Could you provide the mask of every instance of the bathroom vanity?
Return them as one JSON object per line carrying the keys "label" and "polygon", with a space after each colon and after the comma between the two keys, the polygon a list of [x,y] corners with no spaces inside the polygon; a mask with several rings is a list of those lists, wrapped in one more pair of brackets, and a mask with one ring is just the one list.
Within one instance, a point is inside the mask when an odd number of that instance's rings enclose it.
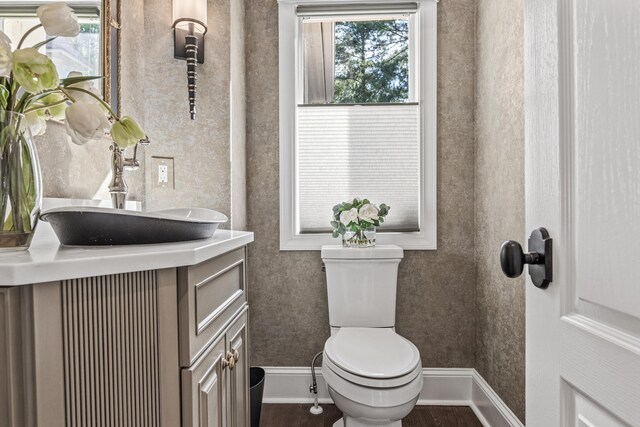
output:
{"label": "bathroom vanity", "polygon": [[0,253],[0,427],[45,426],[49,427],[114,426],[249,426],[246,248],[253,239],[253,233],[218,230],[211,239],[180,243],[108,247],[60,247],[48,224],[42,224],[29,252]]}

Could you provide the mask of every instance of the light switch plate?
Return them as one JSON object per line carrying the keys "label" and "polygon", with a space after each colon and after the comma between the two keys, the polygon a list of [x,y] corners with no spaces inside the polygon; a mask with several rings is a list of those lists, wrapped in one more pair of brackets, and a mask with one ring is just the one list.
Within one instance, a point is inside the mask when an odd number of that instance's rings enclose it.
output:
{"label": "light switch plate", "polygon": [[152,170],[152,182],[153,188],[164,189],[175,189],[174,170],[174,158],[170,157],[161,157],[153,156],[151,164]]}

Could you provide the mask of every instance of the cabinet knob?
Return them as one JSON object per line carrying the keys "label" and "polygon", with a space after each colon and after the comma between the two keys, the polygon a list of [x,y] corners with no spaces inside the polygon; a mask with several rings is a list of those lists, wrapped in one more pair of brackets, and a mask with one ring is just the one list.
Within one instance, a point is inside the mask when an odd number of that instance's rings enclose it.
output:
{"label": "cabinet knob", "polygon": [[235,353],[237,353],[237,351],[234,352],[228,351],[226,356],[227,366],[228,366],[230,370],[234,369],[237,361],[238,360],[234,354]]}

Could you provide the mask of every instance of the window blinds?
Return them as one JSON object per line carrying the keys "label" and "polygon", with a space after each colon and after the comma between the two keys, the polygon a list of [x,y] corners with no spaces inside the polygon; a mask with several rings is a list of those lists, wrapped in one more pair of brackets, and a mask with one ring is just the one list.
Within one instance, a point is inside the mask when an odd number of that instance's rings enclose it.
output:
{"label": "window blinds", "polygon": [[408,2],[406,3],[395,3],[349,4],[343,5],[339,4],[321,5],[301,5],[297,6],[296,11],[297,15],[305,18],[320,17],[324,18],[334,16],[339,17],[364,15],[366,16],[380,14],[406,14],[415,13],[418,9],[417,3]]}
{"label": "window blinds", "polygon": [[[36,10],[44,2],[40,1],[26,1],[22,2],[14,1],[8,2],[0,1],[0,17],[22,17],[26,18],[31,17],[36,17]],[[77,4],[73,4],[73,10],[78,17],[89,18],[93,18],[100,17],[101,14],[100,1],[97,1],[97,5],[92,2],[85,2],[86,4],[81,3]]]}
{"label": "window blinds", "polygon": [[385,203],[391,206],[391,211],[381,229],[388,231],[419,231],[420,157],[420,106],[416,104],[380,104],[376,105],[354,105],[299,106],[297,110],[297,123],[298,225],[301,233],[323,232],[329,230],[333,205],[357,197],[365,197],[375,204]]}

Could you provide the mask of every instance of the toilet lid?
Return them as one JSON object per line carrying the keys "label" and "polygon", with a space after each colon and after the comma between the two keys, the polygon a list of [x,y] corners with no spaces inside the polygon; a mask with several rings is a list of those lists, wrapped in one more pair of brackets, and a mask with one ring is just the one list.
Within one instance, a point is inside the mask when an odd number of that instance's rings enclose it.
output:
{"label": "toilet lid", "polygon": [[355,375],[370,378],[382,379],[399,377],[407,374],[416,368],[420,361],[419,351],[413,343],[399,335],[389,328],[341,328],[337,333],[329,338],[325,345],[325,354],[332,362],[340,368]]}

